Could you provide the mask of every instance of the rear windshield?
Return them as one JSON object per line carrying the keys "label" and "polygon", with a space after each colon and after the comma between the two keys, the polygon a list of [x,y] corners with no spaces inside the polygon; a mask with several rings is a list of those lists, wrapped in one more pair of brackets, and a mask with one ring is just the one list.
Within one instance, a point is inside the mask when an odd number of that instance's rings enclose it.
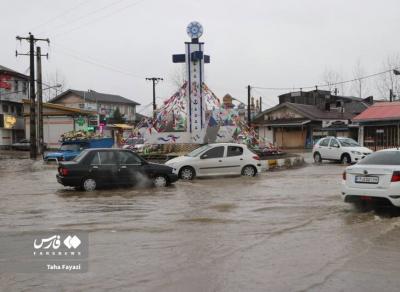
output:
{"label": "rear windshield", "polygon": [[384,151],[380,152],[376,152],[371,154],[367,156],[359,162],[358,163],[358,164],[369,165],[400,165],[400,151]]}

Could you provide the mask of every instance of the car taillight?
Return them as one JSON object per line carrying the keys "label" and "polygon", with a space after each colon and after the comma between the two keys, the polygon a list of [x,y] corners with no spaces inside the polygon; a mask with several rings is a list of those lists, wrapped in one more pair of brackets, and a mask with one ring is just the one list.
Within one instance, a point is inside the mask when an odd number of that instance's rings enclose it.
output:
{"label": "car taillight", "polygon": [[400,181],[400,171],[394,171],[392,175],[391,182],[396,182]]}
{"label": "car taillight", "polygon": [[346,180],[346,171],[344,171],[342,175],[343,180]]}
{"label": "car taillight", "polygon": [[60,168],[59,171],[60,175],[65,176],[67,176],[69,172],[68,169],[64,168]]}
{"label": "car taillight", "polygon": [[257,154],[256,156],[251,157],[256,160],[260,160],[260,158]]}

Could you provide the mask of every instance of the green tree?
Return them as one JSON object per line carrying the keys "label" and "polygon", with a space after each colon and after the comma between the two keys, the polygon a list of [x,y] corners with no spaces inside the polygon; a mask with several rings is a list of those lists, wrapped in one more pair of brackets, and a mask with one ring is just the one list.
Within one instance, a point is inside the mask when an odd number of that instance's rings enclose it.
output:
{"label": "green tree", "polygon": [[123,113],[122,115],[118,107],[114,110],[113,115],[113,119],[112,117],[113,123],[125,123],[125,119]]}

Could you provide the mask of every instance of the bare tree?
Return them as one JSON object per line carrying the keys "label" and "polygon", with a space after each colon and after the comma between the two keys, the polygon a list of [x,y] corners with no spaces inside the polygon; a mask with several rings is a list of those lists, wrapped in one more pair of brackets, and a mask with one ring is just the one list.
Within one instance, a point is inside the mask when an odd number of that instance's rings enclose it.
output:
{"label": "bare tree", "polygon": [[356,80],[353,84],[353,91],[355,95],[361,98],[365,97],[366,93],[368,90],[368,86],[367,79],[362,79],[366,74],[366,73],[361,63],[361,59],[358,59],[354,67],[353,71],[353,75]]}
{"label": "bare tree", "polygon": [[[323,74],[322,75],[323,82],[327,85],[329,91],[333,92],[338,86],[337,83],[338,83],[343,80],[342,76],[336,71],[332,69],[328,68],[325,68],[325,70]],[[343,95],[344,94],[343,89],[344,89],[342,85],[341,88],[342,89],[340,93]]]}
{"label": "bare tree", "polygon": [[184,64],[181,64],[181,66],[176,67],[174,72],[170,75],[170,82],[177,90],[182,87],[182,86],[186,80],[186,69]]}
{"label": "bare tree", "polygon": [[[64,91],[67,87],[67,83],[65,75],[57,69],[56,70],[56,71],[52,73],[46,75],[45,84],[45,86],[54,87],[52,88],[47,90],[47,93],[44,95],[47,96],[47,101],[55,97]],[[60,87],[56,86],[60,85]]]}
{"label": "bare tree", "polygon": [[381,97],[388,100],[390,95],[390,90],[393,90],[393,94],[395,95],[395,99],[399,99],[400,93],[400,76],[395,76],[392,69],[400,67],[400,54],[392,54],[387,57],[382,63],[382,71],[388,71],[388,72],[379,76],[376,81],[376,88]]}

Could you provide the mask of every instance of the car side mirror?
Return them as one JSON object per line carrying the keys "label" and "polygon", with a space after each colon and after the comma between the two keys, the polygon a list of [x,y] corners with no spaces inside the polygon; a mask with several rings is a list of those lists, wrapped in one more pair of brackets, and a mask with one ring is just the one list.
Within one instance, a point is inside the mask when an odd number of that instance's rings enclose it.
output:
{"label": "car side mirror", "polygon": [[335,145],[336,148],[340,148],[340,145]]}
{"label": "car side mirror", "polygon": [[208,155],[206,154],[204,154],[199,158],[204,159],[208,158]]}

